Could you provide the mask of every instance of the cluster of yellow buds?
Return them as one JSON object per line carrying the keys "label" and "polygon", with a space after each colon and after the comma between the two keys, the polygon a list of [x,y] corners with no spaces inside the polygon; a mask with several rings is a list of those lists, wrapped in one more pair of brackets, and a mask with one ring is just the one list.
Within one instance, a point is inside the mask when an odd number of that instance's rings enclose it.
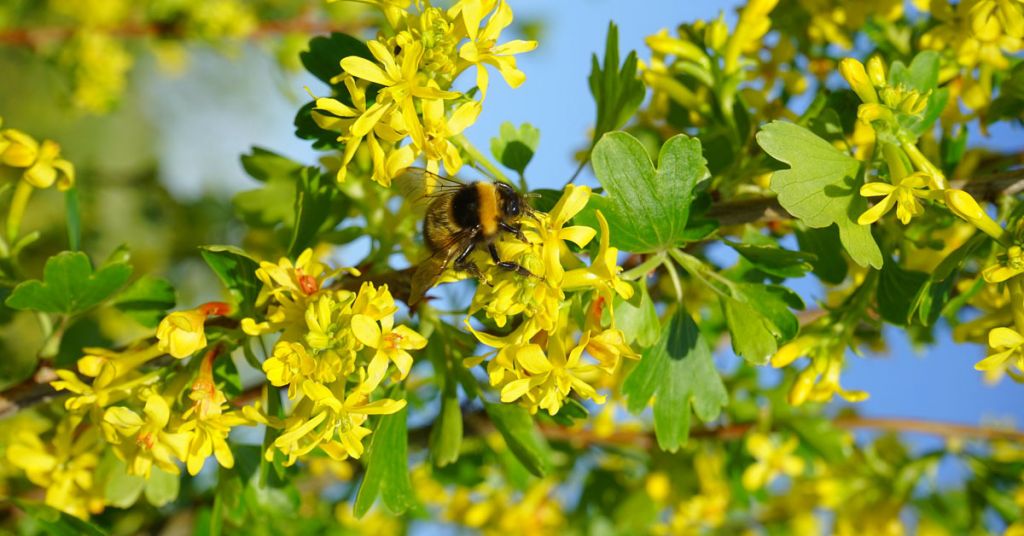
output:
{"label": "cluster of yellow buds", "polygon": [[[523,240],[505,240],[497,244],[503,258],[513,259],[533,274],[526,277],[491,264],[483,271],[484,283],[478,287],[470,308],[470,314],[481,311],[499,327],[504,327],[512,316],[521,317],[517,327],[506,335],[496,336],[476,330],[466,322],[480,342],[496,349],[482,358],[473,358],[471,365],[492,356],[487,366],[491,384],[500,389],[502,402],[518,402],[534,413],[541,409],[556,415],[571,394],[600,403],[605,401],[593,384],[615,372],[623,357],[639,357],[625,342],[625,336],[614,324],[614,311],[610,309],[616,296],[628,300],[634,289],[619,277],[618,250],[610,246],[608,225],[603,216],[597,212],[601,234],[598,249],[587,266],[570,250],[567,242],[585,248],[597,234],[597,230],[583,225],[567,226],[568,222],[586,206],[591,192],[588,187],[569,185],[550,213],[537,213],[523,221]],[[581,294],[589,299],[584,318],[579,320],[571,311],[574,301],[567,293]],[[601,324],[606,307],[612,322],[606,327]]]}
{"label": "cluster of yellow buds", "polygon": [[[744,98],[744,103],[758,111],[763,118],[775,118],[785,110],[775,104],[769,94],[781,79],[784,91],[790,95],[802,94],[808,87],[806,78],[791,65],[796,51],[791,41],[783,38],[773,45],[766,44],[764,38],[771,28],[771,15],[779,0],[758,0],[746,3],[740,11],[738,20],[731,30],[722,14],[712,21],[698,20],[689,27],[681,27],[674,37],[664,30],[645,38],[652,55],[649,63],[641,63],[641,79],[654,92],[648,109],[660,118],[668,115],[668,103],[672,101],[685,109],[690,123],[701,126],[714,117],[708,105],[713,93],[729,101],[722,105],[730,108],[737,87]],[[758,59],[764,49],[771,50],[771,62],[763,62]],[[682,83],[683,76],[693,79],[694,83]]]}
{"label": "cluster of yellow buds", "polygon": [[567,521],[563,508],[557,498],[557,482],[551,479],[534,481],[520,496],[514,498],[507,487],[494,482],[485,481],[472,487],[455,487],[442,506],[441,517],[445,521],[466,527],[486,536],[500,536],[512,534],[557,534],[565,530]]}
{"label": "cluster of yellow buds", "polygon": [[840,61],[840,72],[863,103],[858,108],[857,130],[871,129],[870,143],[879,146],[889,173],[889,182],[870,182],[862,186],[860,194],[866,197],[882,197],[882,199],[859,217],[858,224],[869,224],[877,221],[895,206],[899,220],[907,225],[913,217],[923,213],[922,199],[942,201],[947,184],[946,176],[917,148],[917,136],[908,131],[899,119],[902,115],[921,117],[931,98],[931,91],[922,92],[902,85],[893,86],[888,82],[885,65],[879,56],[873,56],[866,66],[854,58],[846,58]]}
{"label": "cluster of yellow buds", "polygon": [[[407,10],[411,2],[379,2],[392,28],[367,44],[374,61],[354,55],[340,60],[340,73],[331,82],[345,85],[351,105],[334,98],[316,98],[312,116],[321,128],[341,132],[338,140],[346,144],[337,176],[339,182],[345,180],[348,166],[361,146],[368,146],[373,166],[372,179],[385,186],[422,154],[429,171],[437,173],[442,162],[448,175],[457,173],[463,164],[459,149],[454,143],[463,130],[476,121],[489,86],[488,66],[494,66],[511,87],[518,87],[526,77],[517,67],[514,55],[535,49],[537,42],[517,40],[499,44],[500,33],[514,20],[511,9],[505,0],[460,0],[447,10],[431,6],[429,2],[415,2],[415,12]],[[469,67],[476,67],[476,85],[482,98],[476,101],[470,92],[452,91],[452,82]],[[378,88],[373,104],[368,104],[367,91]]]}
{"label": "cluster of yellow buds", "polygon": [[362,441],[371,431],[363,426],[368,415],[396,413],[406,405],[404,400],[380,399],[370,402],[370,395],[384,380],[392,363],[395,370],[391,378],[393,382],[404,381],[414,363],[409,351],[424,348],[426,339],[405,325],[395,326],[396,304],[386,285],[379,287],[366,281],[357,292],[325,286],[326,281],[342,273],[359,275],[354,269],[328,271],[326,267],[314,259],[312,250],[305,250],[294,265],[284,257],[278,263],[262,262],[256,276],[265,283],[257,303],[268,308],[265,320],[258,322],[252,318],[243,319],[242,328],[251,336],[280,331],[280,337],[262,367],[271,385],[288,388],[287,394],[293,405],[290,415],[284,419],[246,408],[246,416],[282,431],[266,454],[272,460],[275,450],[287,456],[289,465],[318,447],[335,459],[358,458],[364,453]]}
{"label": "cluster of yellow buds", "polygon": [[[697,534],[722,527],[726,520],[732,500],[731,488],[726,472],[727,456],[721,448],[704,445],[693,456],[693,472],[697,475],[698,492],[688,496],[672,509],[671,516],[666,524],[654,526],[654,534]],[[662,503],[669,499],[671,490],[669,478],[663,473],[650,473],[644,486],[647,493],[658,503]]]}
{"label": "cluster of yellow buds", "polygon": [[836,394],[848,402],[861,402],[870,396],[864,391],[844,389],[840,384],[840,376],[845,359],[844,355],[846,347],[845,343],[837,338],[826,329],[817,329],[808,326],[800,336],[781,347],[771,359],[771,363],[774,368],[784,368],[805,355],[811,359],[811,364],[798,374],[796,379],[789,391],[788,402],[796,407],[807,401],[818,402],[829,402]]}
{"label": "cluster of yellow buds", "polygon": [[[60,157],[60,145],[51,140],[45,140],[41,143],[31,136],[19,130],[9,128],[0,130],[0,163],[13,168],[24,169],[20,176],[24,184],[40,189],[47,188],[55,184],[61,190],[66,190],[74,185],[75,173],[74,166],[68,161]],[[2,126],[2,118],[0,118],[0,126]]]}

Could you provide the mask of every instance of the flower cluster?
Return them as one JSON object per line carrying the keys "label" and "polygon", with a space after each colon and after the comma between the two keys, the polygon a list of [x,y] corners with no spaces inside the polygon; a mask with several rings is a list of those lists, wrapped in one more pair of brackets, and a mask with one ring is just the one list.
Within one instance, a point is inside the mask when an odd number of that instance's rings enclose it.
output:
{"label": "flower cluster", "polygon": [[[593,384],[615,372],[623,357],[638,357],[625,342],[625,335],[615,327],[612,305],[616,298],[629,299],[634,288],[619,278],[618,249],[609,246],[609,228],[603,216],[597,211],[601,235],[597,249],[586,266],[570,249],[569,244],[583,249],[597,236],[597,230],[584,225],[569,225],[570,220],[586,206],[590,195],[589,187],[569,185],[550,213],[537,213],[523,221],[523,239],[503,240],[497,245],[502,258],[513,259],[533,275],[524,276],[486,262],[483,253],[478,253],[484,281],[476,290],[469,314],[480,312],[499,328],[515,325],[507,334],[497,336],[474,329],[467,318],[467,325],[481,343],[495,349],[483,358],[490,358],[487,368],[491,384],[500,389],[502,402],[518,402],[534,413],[541,409],[556,415],[571,394],[600,403],[605,401]],[[607,307],[611,321],[606,325],[603,319]],[[583,305],[583,314],[576,311]]]}
{"label": "flower cluster", "polygon": [[354,269],[329,271],[314,259],[312,250],[305,250],[295,264],[284,258],[277,263],[262,262],[257,274],[264,284],[257,304],[267,308],[266,318],[260,322],[250,318],[243,319],[242,328],[253,336],[274,332],[282,334],[261,366],[272,386],[285,387],[293,408],[286,418],[247,409],[247,416],[282,431],[265,455],[273,460],[275,450],[287,456],[287,465],[318,447],[334,459],[359,458],[364,451],[363,440],[371,431],[364,426],[369,415],[392,414],[405,407],[405,400],[381,399],[371,400],[371,395],[384,380],[393,364],[392,382],[402,381],[409,374],[413,361],[409,351],[424,348],[427,340],[405,325],[395,326],[396,304],[386,285],[378,287],[369,282],[363,283],[357,292],[325,286],[326,281],[341,273],[359,275]]}
{"label": "flower cluster", "polygon": [[[511,87],[518,87],[526,77],[516,66],[514,55],[535,49],[537,42],[516,40],[498,44],[502,31],[512,22],[513,14],[506,0],[460,0],[447,10],[431,6],[429,2],[416,2],[416,12],[406,11],[410,2],[380,2],[392,29],[367,43],[373,60],[358,56],[344,57],[340,63],[341,72],[331,82],[344,86],[346,95],[339,98],[316,98],[312,116],[321,128],[340,132],[339,141],[344,143],[344,152],[337,176],[338,182],[346,180],[348,166],[360,147],[368,147],[373,164],[372,179],[385,186],[420,155],[424,157],[428,171],[437,173],[442,162],[448,174],[456,174],[462,166],[462,158],[455,142],[463,130],[475,122],[489,87],[488,66],[494,67]],[[452,91],[453,81],[470,67],[476,67],[476,86],[481,100],[475,100],[472,92]]]}
{"label": "flower cluster", "polygon": [[858,106],[858,126],[872,130],[871,142],[880,149],[887,168],[889,181],[870,182],[862,186],[860,194],[866,197],[882,197],[882,199],[859,217],[858,224],[869,224],[877,221],[895,206],[898,219],[905,225],[924,212],[921,199],[942,200],[947,183],[945,176],[917,147],[917,135],[906,126],[920,120],[930,102],[931,92],[922,92],[901,84],[893,85],[888,79],[885,65],[877,55],[868,60],[867,68],[857,59],[845,58],[840,63],[840,72],[863,103]]}
{"label": "flower cluster", "polygon": [[828,322],[822,320],[815,324],[804,328],[800,336],[781,347],[771,359],[771,365],[776,368],[786,367],[799,358],[806,356],[811,359],[811,364],[799,373],[789,391],[788,402],[793,405],[800,405],[807,401],[818,402],[829,402],[836,395],[850,402],[858,402],[867,399],[868,393],[863,391],[843,389],[839,382],[845,358],[846,343],[832,331]]}

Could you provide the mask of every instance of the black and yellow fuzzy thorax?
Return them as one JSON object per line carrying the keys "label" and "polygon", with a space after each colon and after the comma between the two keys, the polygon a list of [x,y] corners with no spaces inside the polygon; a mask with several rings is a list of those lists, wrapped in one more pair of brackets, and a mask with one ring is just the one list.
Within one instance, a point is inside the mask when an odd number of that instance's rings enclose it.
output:
{"label": "black and yellow fuzzy thorax", "polygon": [[432,201],[427,211],[424,227],[424,236],[427,246],[434,251],[445,248],[452,235],[469,230],[478,229],[478,237],[488,240],[497,235],[502,217],[500,211],[501,201],[499,192],[493,183],[482,181],[468,184],[449,195],[442,195]]}

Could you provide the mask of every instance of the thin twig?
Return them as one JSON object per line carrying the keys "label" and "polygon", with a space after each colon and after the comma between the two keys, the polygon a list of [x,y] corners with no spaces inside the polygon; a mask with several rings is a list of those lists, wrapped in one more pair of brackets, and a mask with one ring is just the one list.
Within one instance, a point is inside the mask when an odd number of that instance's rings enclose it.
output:
{"label": "thin twig", "polygon": [[[902,418],[840,417],[831,421],[834,426],[846,430],[863,429],[904,433],[916,433],[948,438],[975,439],[990,441],[995,440],[1004,440],[1024,442],[1024,431],[930,420]],[[567,442],[577,446],[608,446],[647,449],[653,448],[657,443],[651,433],[644,431],[619,431],[608,434],[599,434],[587,429],[576,429],[544,424],[541,428],[542,434],[550,440]],[[757,425],[755,423],[725,425],[711,428],[697,428],[690,431],[690,438],[712,438],[726,440],[735,440],[743,437]]]}

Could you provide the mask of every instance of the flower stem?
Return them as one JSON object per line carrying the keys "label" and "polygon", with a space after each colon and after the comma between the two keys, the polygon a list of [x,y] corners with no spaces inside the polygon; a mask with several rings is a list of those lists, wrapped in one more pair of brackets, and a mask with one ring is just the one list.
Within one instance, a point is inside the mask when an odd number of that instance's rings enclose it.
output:
{"label": "flower stem", "polygon": [[[473,162],[479,164],[495,179],[506,183],[515,187],[515,183],[510,179],[499,169],[478,149],[462,134],[449,138],[470,157]],[[525,181],[522,181],[521,186],[525,192]]]}
{"label": "flower stem", "polygon": [[641,279],[654,270],[665,260],[665,252],[660,252],[653,255],[640,264],[620,274],[620,277],[625,280],[632,281]]}
{"label": "flower stem", "polygon": [[26,180],[20,180],[12,197],[11,204],[6,223],[6,237],[8,242],[12,244],[17,240],[22,220],[30,197],[34,189]]}

